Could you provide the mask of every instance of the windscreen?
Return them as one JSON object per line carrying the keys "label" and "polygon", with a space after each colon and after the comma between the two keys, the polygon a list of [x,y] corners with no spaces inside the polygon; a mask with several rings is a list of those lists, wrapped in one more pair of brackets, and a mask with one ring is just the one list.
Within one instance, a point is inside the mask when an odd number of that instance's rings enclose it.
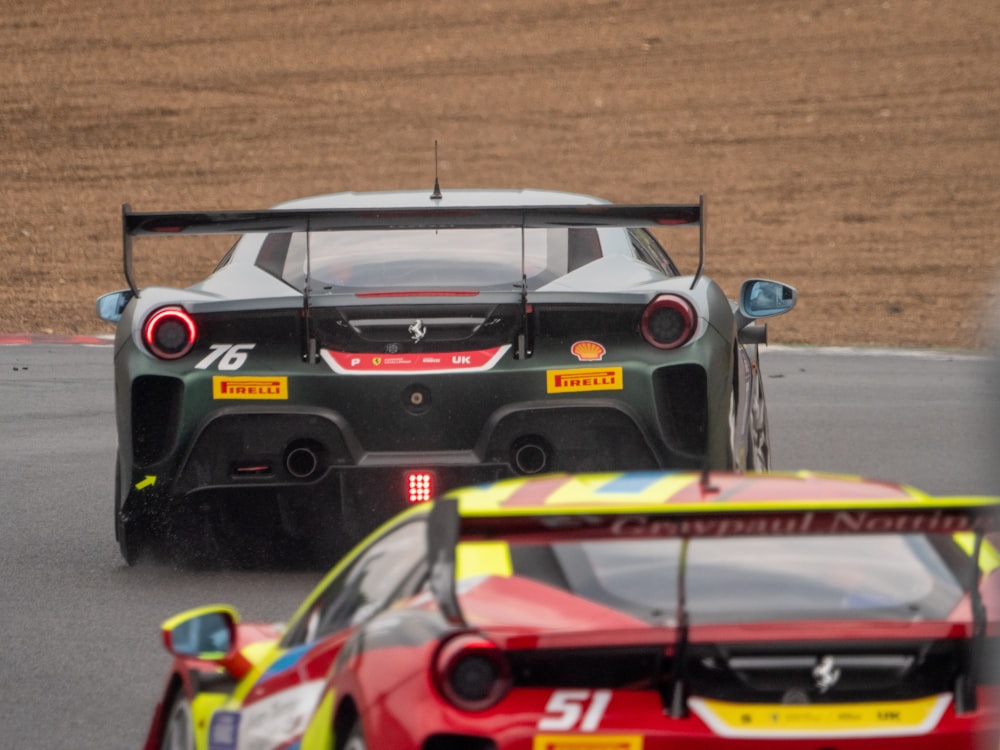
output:
{"label": "windscreen", "polygon": [[[946,619],[962,598],[963,562],[967,568],[969,560],[948,536],[896,535],[701,538],[689,541],[686,556],[686,602],[691,624],[794,620],[868,619],[910,621]],[[672,624],[676,613],[682,542],[676,539],[629,539],[545,545],[545,555],[539,549],[511,550],[515,573],[553,583],[587,599],[633,614],[653,623]]]}
{"label": "windscreen", "polygon": [[[311,292],[317,294],[342,288],[363,289],[421,288],[426,289],[487,289],[508,290],[521,285],[523,248],[523,269],[530,289],[535,289],[603,256],[599,232],[591,228],[553,229],[459,229],[319,232],[269,236],[257,264],[270,270],[278,266],[282,279],[301,290],[308,275]],[[276,264],[274,258],[280,254],[282,263]]]}

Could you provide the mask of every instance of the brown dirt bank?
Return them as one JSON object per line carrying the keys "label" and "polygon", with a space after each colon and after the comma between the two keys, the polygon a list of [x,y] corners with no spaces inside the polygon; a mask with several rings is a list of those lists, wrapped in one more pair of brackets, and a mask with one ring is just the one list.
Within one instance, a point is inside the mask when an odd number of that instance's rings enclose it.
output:
{"label": "brown dirt bank", "polygon": [[[710,212],[707,270],[732,293],[744,277],[764,274],[796,284],[801,294],[799,310],[772,323],[772,342],[967,347],[982,346],[989,329],[981,307],[994,299],[1000,278],[1000,41],[995,0],[938,1],[628,0],[389,1],[117,0],[90,2],[3,0],[0,18],[0,225],[0,332],[101,333],[109,330],[92,313],[96,295],[123,286],[120,264],[120,204],[126,200],[139,210],[263,207],[291,197],[329,191],[431,187],[434,139],[440,141],[442,187],[534,187],[588,192],[622,202],[682,202],[706,194]],[[207,271],[229,240],[181,255],[172,241],[139,243],[141,282],[189,283]]]}

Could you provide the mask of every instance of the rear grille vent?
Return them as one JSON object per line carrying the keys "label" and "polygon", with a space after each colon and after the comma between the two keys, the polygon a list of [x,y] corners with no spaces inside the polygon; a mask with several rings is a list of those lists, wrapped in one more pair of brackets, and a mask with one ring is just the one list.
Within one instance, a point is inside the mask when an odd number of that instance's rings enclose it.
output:
{"label": "rear grille vent", "polygon": [[665,437],[671,448],[686,454],[702,456],[707,452],[708,422],[707,376],[704,369],[697,365],[676,365],[658,369],[654,380],[661,423],[673,429]]}
{"label": "rear grille vent", "polygon": [[[953,691],[963,657],[963,641],[950,641],[858,644],[791,644],[776,648],[774,644],[725,647],[690,645],[683,676],[686,695],[739,703],[810,704],[908,700]],[[665,701],[672,692],[673,664],[666,645],[589,649],[567,649],[508,651],[514,684],[524,687],[657,690]]]}
{"label": "rear grille vent", "polygon": [[177,378],[156,376],[140,376],[133,380],[131,398],[131,417],[133,441],[132,447],[134,460],[138,466],[150,465],[163,458],[172,447],[176,437],[179,420],[183,388],[181,381]]}
{"label": "rear grille vent", "polygon": [[514,684],[525,687],[539,687],[631,689],[650,689],[656,686],[660,674],[664,674],[669,668],[669,659],[665,657],[663,647],[629,647],[594,650],[560,650],[514,651],[507,654],[512,670]]}
{"label": "rear grille vent", "polygon": [[736,702],[793,703],[829,703],[912,699],[949,691],[953,688],[960,660],[955,642],[939,642],[930,644],[893,645],[867,649],[851,649],[842,644],[827,649],[821,645],[809,647],[809,651],[784,649],[780,652],[740,651],[709,653],[702,649],[688,661],[687,679],[689,694]]}
{"label": "rear grille vent", "polygon": [[470,306],[413,305],[407,308],[405,317],[401,317],[401,309],[398,303],[390,307],[343,308],[338,311],[315,310],[313,314],[313,329],[318,335],[321,346],[339,351],[352,352],[372,351],[398,353],[433,351],[456,351],[468,349],[484,349],[511,343],[521,324],[521,307],[508,305]]}

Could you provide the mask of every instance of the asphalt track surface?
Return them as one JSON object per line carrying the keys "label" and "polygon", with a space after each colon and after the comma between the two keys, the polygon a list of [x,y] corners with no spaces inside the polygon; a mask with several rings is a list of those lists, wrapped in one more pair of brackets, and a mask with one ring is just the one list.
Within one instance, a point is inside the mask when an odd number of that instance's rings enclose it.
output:
{"label": "asphalt track surface", "polygon": [[[46,344],[0,345],[0,661],[0,748],[140,748],[168,663],[157,632],[161,621],[181,609],[216,602],[234,603],[246,618],[276,622],[288,616],[321,575],[316,572],[193,572],[153,566],[126,568],[118,556],[112,528],[112,478],[115,444],[110,346]],[[999,491],[993,434],[1000,383],[995,363],[984,356],[929,352],[787,349],[771,347],[762,356],[771,421],[774,468],[849,472],[902,481],[936,493],[989,493]]]}

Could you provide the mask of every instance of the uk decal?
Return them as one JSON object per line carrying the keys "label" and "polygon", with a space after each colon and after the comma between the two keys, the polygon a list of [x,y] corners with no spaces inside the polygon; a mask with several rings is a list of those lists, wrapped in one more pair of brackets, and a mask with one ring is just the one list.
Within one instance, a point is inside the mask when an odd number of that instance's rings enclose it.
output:
{"label": "uk decal", "polygon": [[581,361],[600,361],[606,353],[605,347],[596,342],[588,340],[582,340],[574,343],[570,348],[571,353]]}
{"label": "uk decal", "polygon": [[288,400],[288,378],[284,376],[263,377],[243,376],[213,376],[213,399],[218,400]]}
{"label": "uk decal", "polygon": [[547,392],[551,394],[558,393],[592,391],[623,390],[623,375],[621,367],[607,367],[603,368],[580,368],[565,370],[546,370],[547,386]]}
{"label": "uk decal", "polygon": [[493,368],[511,348],[510,344],[481,350],[449,352],[380,354],[340,352],[328,349],[321,350],[321,356],[331,369],[338,374],[353,375],[378,373],[387,374],[429,373],[462,371],[467,372],[485,371]]}

